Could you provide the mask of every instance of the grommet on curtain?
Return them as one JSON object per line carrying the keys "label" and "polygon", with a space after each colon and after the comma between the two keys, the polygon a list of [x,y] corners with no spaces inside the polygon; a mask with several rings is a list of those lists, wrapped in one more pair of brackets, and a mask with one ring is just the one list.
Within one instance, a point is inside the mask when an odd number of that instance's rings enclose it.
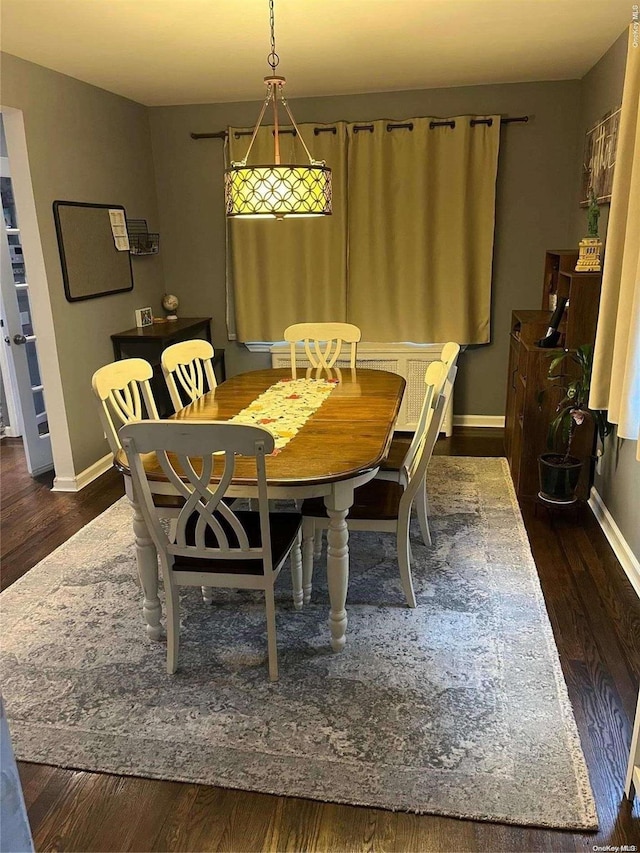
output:
{"label": "grommet on curtain", "polygon": [[397,129],[406,129],[410,131],[413,131],[414,126],[412,122],[406,123],[398,123],[394,124],[389,122],[386,127],[387,132]]}
{"label": "grommet on curtain", "polygon": [[335,127],[328,127],[326,128],[314,128],[314,135],[316,136],[320,134],[321,133],[325,133],[329,132],[333,134],[334,136],[337,132],[337,128]]}
{"label": "grommet on curtain", "polygon": [[493,123],[493,118],[487,119],[470,119],[470,126],[473,127],[479,124],[485,124],[490,127],[491,127]]}
{"label": "grommet on curtain", "polygon": [[356,134],[361,131],[368,131],[373,133],[374,129],[374,125],[354,125],[353,130],[354,134]]}
{"label": "grommet on curtain", "polygon": [[444,121],[431,121],[429,125],[430,129],[433,129],[437,127],[443,127],[447,126],[455,129],[456,124],[455,120],[446,120]]}

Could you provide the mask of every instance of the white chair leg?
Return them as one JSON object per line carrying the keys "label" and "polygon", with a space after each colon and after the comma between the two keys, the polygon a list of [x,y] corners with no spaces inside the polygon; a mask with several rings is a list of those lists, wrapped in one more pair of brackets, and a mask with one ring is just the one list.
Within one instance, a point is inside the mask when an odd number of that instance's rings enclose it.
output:
{"label": "white chair leg", "polygon": [[320,527],[315,531],[314,552],[314,559],[320,559],[322,554],[323,538],[323,531]]}
{"label": "white chair leg", "polygon": [[167,616],[166,620],[167,636],[167,670],[168,674],[175,674],[177,667],[179,648],[180,617],[179,606],[179,591],[171,581],[166,584],[166,602]]}
{"label": "white chair leg", "polygon": [[269,677],[272,682],[278,680],[277,644],[276,631],[275,609],[274,588],[271,586],[265,589],[266,616],[267,624],[268,659]]}
{"label": "white chair leg", "polygon": [[428,546],[432,546],[432,541],[428,521],[428,499],[426,487],[426,478],[418,489],[416,497],[416,506],[419,523],[424,544]]}
{"label": "white chair leg", "polygon": [[302,530],[303,534],[302,542],[303,552],[302,575],[303,599],[304,603],[307,604],[311,601],[313,571],[314,563],[314,542],[316,536],[321,537],[321,531],[315,529],[315,524],[313,518],[304,518]]}
{"label": "white chair leg", "polygon": [[302,563],[301,541],[302,533],[300,530],[295,542],[291,550],[290,557],[292,584],[294,606],[296,610],[301,610],[303,606],[303,586]]}
{"label": "white chair leg", "polygon": [[416,600],[413,585],[410,566],[411,560],[411,555],[409,535],[410,507],[409,512],[400,514],[403,516],[398,518],[397,535],[397,551],[401,583],[409,608],[416,608]]}
{"label": "white chair leg", "polygon": [[213,600],[213,596],[212,587],[208,586],[202,586],[201,589],[202,593],[202,597],[205,604],[211,605]]}

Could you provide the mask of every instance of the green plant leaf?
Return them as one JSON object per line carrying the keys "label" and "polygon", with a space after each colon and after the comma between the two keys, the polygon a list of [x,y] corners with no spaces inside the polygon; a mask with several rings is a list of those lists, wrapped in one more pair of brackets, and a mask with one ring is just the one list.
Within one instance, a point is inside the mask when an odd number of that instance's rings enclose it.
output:
{"label": "green plant leaf", "polygon": [[549,378],[552,378],[551,375],[555,370],[565,359],[567,354],[563,353],[552,360],[548,370]]}

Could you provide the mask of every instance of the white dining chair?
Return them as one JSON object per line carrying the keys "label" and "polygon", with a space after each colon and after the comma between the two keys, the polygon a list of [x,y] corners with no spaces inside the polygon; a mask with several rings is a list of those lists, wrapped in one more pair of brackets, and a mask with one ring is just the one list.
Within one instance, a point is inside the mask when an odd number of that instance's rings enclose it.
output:
{"label": "white dining chair", "polygon": [[[424,399],[415,432],[410,442],[401,437],[394,437],[387,458],[382,464],[376,478],[399,482],[402,475],[402,464],[407,454],[413,451],[424,427],[425,421],[428,416],[429,407],[433,405],[434,399],[431,395],[426,394]],[[447,370],[447,376],[444,387],[445,405],[445,413],[451,401],[457,370],[457,361],[460,350],[459,344],[452,342],[448,342],[443,347],[440,360],[444,363]],[[428,520],[428,495],[425,475],[422,486],[418,491],[415,503],[422,536],[425,545],[432,545],[432,540]],[[427,380],[425,372],[425,384]]]}
{"label": "white dining chair", "polygon": [[295,373],[296,366],[297,344],[302,343],[304,347],[304,353],[312,368],[323,368],[327,370],[333,368],[341,355],[343,344],[348,344],[350,348],[349,355],[349,367],[355,368],[357,355],[357,344],[361,339],[361,330],[353,324],[334,322],[322,322],[320,323],[300,323],[289,326],[284,333],[284,340],[290,344],[291,362],[292,369]]}
{"label": "white dining chair", "polygon": [[115,456],[121,448],[118,431],[124,424],[141,421],[145,418],[158,419],[159,417],[150,384],[154,370],[148,362],[140,358],[131,358],[117,361],[99,368],[92,376],[92,387],[99,404],[99,412],[102,425],[111,450]]}
{"label": "white dining chair", "polygon": [[[176,412],[188,404],[200,398],[206,391],[213,390],[217,384],[213,367],[214,349],[208,341],[195,339],[177,343],[165,349],[161,355],[161,366],[173,405]],[[186,401],[183,400],[178,384],[186,397]]]}
{"label": "white dining chair", "polygon": [[[446,402],[444,392],[447,375],[446,367],[441,361],[434,361],[427,368],[427,395],[434,398],[434,405],[429,407],[423,431],[418,440],[407,454],[402,464],[400,481],[373,479],[355,490],[354,501],[347,518],[348,531],[375,531],[395,533],[401,582],[409,607],[416,608],[416,602],[410,567],[411,557],[409,530],[412,505],[422,484],[442,423]],[[323,498],[305,499],[302,505],[303,525],[303,562],[302,579],[304,602],[308,602],[311,593],[313,566],[313,541],[317,532],[328,528],[329,523]]]}
{"label": "white dining chair", "polygon": [[[274,435],[261,427],[213,421],[146,421],[123,426],[119,435],[129,463],[134,489],[139,497],[143,517],[159,554],[167,606],[167,672],[175,673],[178,661],[180,620],[178,586],[187,586],[263,590],[266,606],[269,676],[272,681],[278,678],[274,584],[285,561],[290,553],[294,588],[301,589],[300,514],[268,511],[265,457],[275,449]],[[163,471],[183,499],[184,504],[169,533],[159,521],[141,455],[154,452]],[[235,510],[223,500],[234,473],[237,455],[256,458],[259,511]],[[215,463],[215,483],[211,483]]]}

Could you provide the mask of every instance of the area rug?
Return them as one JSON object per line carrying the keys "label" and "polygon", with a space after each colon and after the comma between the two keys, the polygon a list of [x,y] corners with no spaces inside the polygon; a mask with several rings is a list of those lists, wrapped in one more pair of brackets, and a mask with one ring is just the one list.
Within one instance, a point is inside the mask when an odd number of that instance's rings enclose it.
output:
{"label": "area rug", "polygon": [[392,534],[352,533],[347,645],[339,655],[330,651],[324,556],[316,565],[312,603],[299,612],[293,609],[288,568],[283,569],[276,593],[280,682],[268,682],[264,609],[259,593],[215,590],[213,607],[203,604],[198,589],[183,590],[180,668],[173,677],[165,674],[165,644],[145,639],[135,569],[130,507],[123,498],[13,585],[0,598],[3,633],[0,673],[15,750],[21,760],[90,770],[200,783],[336,802],[520,824],[583,830],[597,828],[597,819],[588,775],[532,556],[504,459],[434,457],[429,472],[433,548],[423,546],[417,525],[412,528],[413,572],[418,608],[410,611],[403,600]]}

